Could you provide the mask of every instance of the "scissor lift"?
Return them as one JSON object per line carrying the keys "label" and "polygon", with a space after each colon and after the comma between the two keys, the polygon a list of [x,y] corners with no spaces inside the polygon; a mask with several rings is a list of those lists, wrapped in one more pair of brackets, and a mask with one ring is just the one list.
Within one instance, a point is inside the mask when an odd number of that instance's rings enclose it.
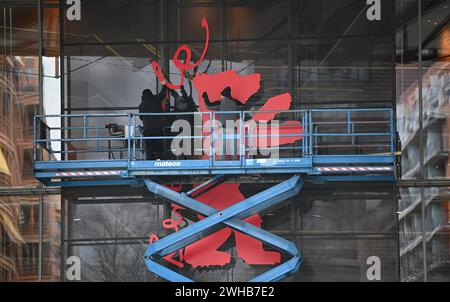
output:
{"label": "scissor lift", "polygon": [[[277,133],[256,131],[262,124],[261,119],[255,122],[255,112],[235,112],[239,117],[238,130],[230,136],[224,135],[221,140],[234,140],[237,146],[238,156],[234,158],[217,157],[216,148],[219,138],[214,135],[215,131],[206,132],[202,130],[177,138],[200,139],[202,156],[145,160],[144,141],[156,139],[172,142],[174,136],[146,137],[140,133],[139,116],[153,114],[81,114],[36,116],[34,138],[34,176],[47,186],[104,186],[117,185],[144,186],[155,195],[206,217],[149,245],[145,255],[145,263],[150,271],[169,281],[193,281],[188,278],[158,263],[158,259],[174,252],[226,226],[255,238],[290,255],[290,260],[253,279],[252,281],[279,281],[298,270],[302,261],[301,255],[294,243],[243,221],[247,217],[276,205],[299,193],[305,181],[325,183],[333,181],[395,181],[395,135],[393,111],[389,109],[318,109],[277,112],[271,116],[282,116]],[[278,179],[287,179],[259,193],[220,211],[197,200],[192,196],[201,194],[202,189],[215,184],[230,176],[238,177],[255,176],[262,177],[273,177],[279,175]],[[267,144],[265,149],[278,148],[280,155],[275,158],[252,152],[258,145],[258,139],[278,137],[280,146]],[[174,177],[187,184],[196,184],[189,192],[177,192],[165,186]],[[206,121],[211,122],[213,131],[218,112],[192,113],[201,121],[200,128],[204,129]],[[115,132],[111,136],[111,123],[123,125],[123,133]],[[165,118],[175,118],[174,114],[164,113]],[[275,112],[267,112],[268,117]],[[204,181],[198,186],[199,179]]]}

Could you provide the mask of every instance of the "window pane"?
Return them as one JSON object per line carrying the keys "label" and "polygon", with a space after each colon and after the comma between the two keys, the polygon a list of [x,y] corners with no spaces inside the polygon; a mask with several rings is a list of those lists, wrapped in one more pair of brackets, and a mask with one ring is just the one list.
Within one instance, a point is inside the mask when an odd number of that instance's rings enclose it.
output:
{"label": "window pane", "polygon": [[105,42],[111,42],[132,43],[148,41],[156,41],[160,39],[159,22],[160,9],[158,5],[159,1],[153,0],[136,1],[118,0],[112,1],[83,1],[81,5],[81,20],[69,20],[65,17],[64,28],[64,44],[92,43],[95,44]]}
{"label": "window pane", "polygon": [[[424,238],[423,233],[425,230],[426,237],[426,255],[427,281],[444,281],[448,280],[447,276],[444,272],[448,272],[449,254],[449,187],[427,187],[423,188],[423,201],[421,198],[421,188],[418,187],[400,188],[401,197],[399,204],[400,248],[401,270],[401,276],[403,281],[424,281]],[[425,223],[425,228],[423,231],[423,223]],[[425,212],[421,213],[424,206]],[[425,222],[421,218],[425,216]]]}
{"label": "window pane", "polygon": [[[7,218],[0,227],[7,232],[0,237],[1,242],[6,248],[2,253],[7,265],[0,267],[0,280],[5,281],[38,281],[39,257],[39,196],[0,196],[0,215]],[[44,281],[57,281],[59,274],[58,268],[59,266],[58,256],[59,244],[59,197],[55,195],[44,196],[43,222],[42,261],[42,277]]]}
{"label": "window pane", "polygon": [[441,187],[439,188],[433,187],[426,189],[425,193],[427,205],[426,209],[427,229],[427,267],[428,281],[441,282],[448,282],[450,279],[450,227],[450,189],[447,187]]}
{"label": "window pane", "polygon": [[450,1],[423,1],[422,32],[423,61],[422,78],[421,82],[422,86],[423,112],[422,116],[424,128],[424,177],[430,179],[438,179],[449,178],[450,172],[448,168],[449,152],[450,148],[449,141],[450,93],[450,22],[448,17],[450,13]]}

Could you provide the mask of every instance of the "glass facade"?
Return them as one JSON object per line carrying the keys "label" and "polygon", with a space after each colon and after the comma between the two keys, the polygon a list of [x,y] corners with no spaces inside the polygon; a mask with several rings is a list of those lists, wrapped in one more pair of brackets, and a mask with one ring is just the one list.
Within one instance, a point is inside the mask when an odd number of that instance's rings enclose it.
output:
{"label": "glass facade", "polygon": [[[59,262],[56,257],[59,252],[59,231],[60,203],[59,190],[44,189],[33,176],[33,125],[34,115],[39,113],[41,109],[39,65],[39,11],[36,1],[1,1],[0,6],[0,83],[0,237],[0,281],[59,281]],[[41,19],[47,29],[53,24],[58,24],[58,17]],[[57,34],[58,27],[46,32],[46,38]],[[59,47],[53,49],[53,54],[45,59],[55,61],[55,54],[59,52]],[[47,74],[44,78],[45,83],[52,80],[58,82],[53,75]]]}
{"label": "glass facade", "polygon": [[398,183],[399,187],[399,217],[400,265],[402,281],[425,281],[448,280],[448,239],[449,231],[447,170],[448,166],[448,133],[447,129],[449,73],[448,40],[450,1],[398,1],[396,8],[399,14],[396,36],[396,96],[397,126],[401,148],[401,179]]}
{"label": "glass facade", "polygon": [[[168,203],[140,187],[98,185],[89,187],[55,189],[46,187],[33,178],[33,114],[122,114],[137,113],[143,89],[161,91],[161,84],[152,70],[151,61],[158,62],[171,82],[178,83],[181,77],[173,57],[180,45],[186,44],[191,50],[193,63],[199,59],[205,46],[205,33],[201,18],[207,18],[210,31],[208,52],[195,72],[214,74],[234,70],[240,76],[261,75],[261,86],[249,110],[258,110],[272,97],[289,92],[292,99],[289,109],[389,108],[395,111],[397,172],[397,182],[367,181],[326,183],[306,182],[300,194],[260,215],[260,227],[295,243],[305,258],[300,270],[286,281],[372,281],[368,272],[374,257],[380,261],[380,281],[448,281],[450,255],[448,153],[447,109],[450,98],[450,1],[401,0],[375,1],[372,5],[360,0],[293,0],[271,1],[198,0],[82,1],[80,6],[62,1],[5,1],[0,4],[0,68],[2,100],[0,107],[0,234],[1,250],[0,280],[45,281],[69,281],[70,260],[75,255],[81,262],[81,281],[162,281],[145,267],[142,258],[151,238],[165,236],[171,232],[166,226],[180,214]],[[237,232],[222,229],[215,233],[218,248],[203,246],[210,258],[197,262],[189,248],[182,249],[161,263],[197,281],[246,281],[268,270],[275,259],[287,260],[288,256]],[[317,154],[352,154],[369,150],[375,154],[385,152],[389,142],[358,140],[354,151],[340,138],[320,138],[313,144]],[[229,193],[250,197],[274,184],[239,178],[220,186]],[[62,143],[55,147],[62,153],[42,156],[56,156],[55,160],[98,159],[98,155],[73,151],[90,147],[86,142]],[[51,127],[67,127],[58,136],[64,139],[79,136],[76,122],[67,118],[48,118],[45,122]],[[198,106],[200,96],[192,83],[193,74],[187,74],[183,82]],[[319,116],[326,122],[338,123],[347,118],[337,110],[333,114]],[[183,210],[181,226],[201,218]],[[114,123],[123,124],[124,119],[104,116],[100,122],[104,126]],[[385,124],[370,125],[372,131],[385,132]],[[193,182],[181,181],[183,191],[191,190]],[[387,116],[372,112],[370,119],[381,120]],[[222,256],[231,258],[224,266],[216,263]],[[359,113],[355,119],[360,121],[369,116]],[[122,156],[118,150],[107,157]]]}

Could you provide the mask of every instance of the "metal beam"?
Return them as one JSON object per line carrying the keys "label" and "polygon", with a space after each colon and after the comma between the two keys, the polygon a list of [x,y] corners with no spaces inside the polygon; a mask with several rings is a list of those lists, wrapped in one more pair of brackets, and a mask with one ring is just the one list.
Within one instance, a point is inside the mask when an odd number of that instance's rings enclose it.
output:
{"label": "metal beam", "polygon": [[3,187],[1,188],[0,189],[0,196],[19,196],[40,195],[56,195],[61,194],[61,188],[59,187]]}

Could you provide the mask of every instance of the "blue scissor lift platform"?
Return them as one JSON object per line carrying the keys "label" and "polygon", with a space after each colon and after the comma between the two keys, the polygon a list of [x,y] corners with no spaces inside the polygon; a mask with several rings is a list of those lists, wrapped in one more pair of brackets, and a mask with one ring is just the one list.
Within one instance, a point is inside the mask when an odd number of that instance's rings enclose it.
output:
{"label": "blue scissor lift platform", "polygon": [[[278,281],[297,271],[302,261],[300,253],[293,243],[243,221],[246,217],[271,207],[299,193],[305,181],[326,183],[332,181],[394,181],[396,171],[394,118],[392,109],[316,109],[278,112],[257,112],[270,117],[271,127],[278,131],[268,131],[268,120],[256,119],[255,112],[233,112],[238,116],[235,133],[218,135],[216,123],[218,112],[172,114],[168,113],[162,114],[167,121],[182,119],[182,115],[194,115],[201,131],[174,134],[169,131],[162,137],[143,137],[139,120],[144,116],[151,116],[156,114],[81,114],[36,116],[34,138],[34,176],[47,186],[75,187],[123,185],[144,186],[155,195],[207,217],[150,244],[145,256],[145,263],[150,271],[169,281],[193,281],[160,264],[157,260],[194,242],[226,226],[251,236],[291,256],[290,260],[253,279],[252,281]],[[206,187],[222,181],[227,177],[256,179],[269,178],[279,183],[251,197],[220,211],[196,200],[192,196]],[[196,139],[201,142],[199,148],[194,142],[191,150],[201,152],[193,156],[166,157],[156,160],[145,160],[145,141],[156,140],[164,141],[169,150],[174,148],[171,144],[175,138],[192,142]],[[238,157],[217,156],[218,142],[233,141]],[[186,184],[197,184],[191,191],[179,193],[166,187],[174,179]],[[209,132],[205,131],[205,125],[209,122]],[[277,136],[276,143],[267,142]],[[255,152],[259,148],[267,153]]]}

